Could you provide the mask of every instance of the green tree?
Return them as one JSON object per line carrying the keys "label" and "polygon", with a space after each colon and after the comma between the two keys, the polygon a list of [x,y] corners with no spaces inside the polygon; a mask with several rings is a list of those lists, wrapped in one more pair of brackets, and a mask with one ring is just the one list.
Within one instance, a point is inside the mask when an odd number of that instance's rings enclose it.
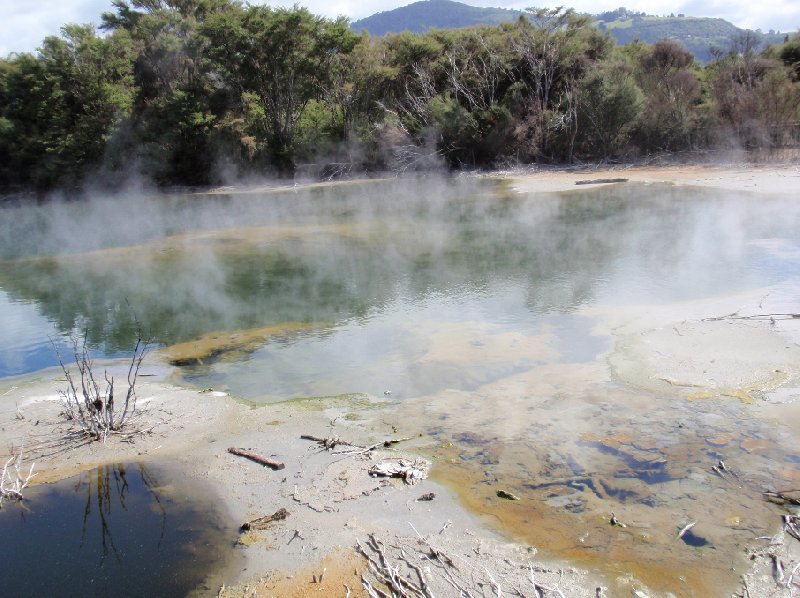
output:
{"label": "green tree", "polygon": [[579,83],[589,66],[606,55],[613,44],[610,39],[591,25],[591,18],[577,14],[574,10],[559,7],[552,9],[531,9],[517,22],[512,43],[518,58],[518,70],[520,79],[527,88],[526,96],[530,99],[518,130],[529,156],[552,160],[557,158],[556,152],[559,136],[561,145],[570,160],[577,129],[577,114]]}
{"label": "green tree", "polygon": [[134,75],[136,89],[131,138],[127,147],[120,148],[120,152],[138,164],[142,171],[160,183],[206,184],[211,182],[217,154],[215,137],[228,99],[209,77],[203,58],[203,45],[198,35],[199,26],[210,16],[238,8],[238,3],[227,0],[113,0],[114,12],[103,13],[103,27],[114,32],[126,32],[135,46]]}
{"label": "green tree", "polygon": [[702,98],[702,90],[694,57],[675,41],[661,40],[648,49],[641,47],[636,71],[638,84],[646,96],[645,107],[635,132],[635,142],[646,151],[670,151],[692,149],[696,143],[695,138],[700,117],[699,108]]}
{"label": "green tree", "polygon": [[243,112],[249,112],[256,127],[255,137],[265,139],[265,148],[271,163],[282,173],[293,172],[298,122],[310,101],[321,98],[332,85],[334,64],[337,57],[352,51],[358,40],[357,36],[349,30],[346,20],[340,19],[333,21],[313,15],[305,8],[275,9],[262,6],[249,6],[244,8],[232,8],[208,18],[202,29],[207,42],[206,50],[214,70],[240,101]]}
{"label": "green tree", "polygon": [[627,147],[631,130],[644,107],[645,101],[644,95],[636,83],[632,70],[627,64],[621,62],[616,64],[605,64],[594,69],[582,80],[578,117],[580,123],[578,143],[581,151],[585,156],[607,158],[624,152]]}
{"label": "green tree", "polygon": [[47,188],[60,184],[74,185],[80,183],[89,171],[100,167],[105,157],[106,144],[129,116],[132,103],[132,58],[130,40],[124,35],[99,38],[90,25],[67,25],[62,30],[62,37],[51,36],[45,39],[37,55],[23,54],[4,64],[2,92],[4,96],[0,142],[12,165],[6,172],[7,181]]}
{"label": "green tree", "polygon": [[715,133],[719,142],[729,144],[732,137],[746,148],[769,147],[779,146],[787,142],[799,116],[798,109],[800,102],[800,84],[794,80],[794,70],[783,61],[770,57],[770,50],[764,55],[757,54],[755,39],[751,36],[746,35],[735,39],[728,52],[721,55],[708,67],[712,101],[712,111],[717,129]]}

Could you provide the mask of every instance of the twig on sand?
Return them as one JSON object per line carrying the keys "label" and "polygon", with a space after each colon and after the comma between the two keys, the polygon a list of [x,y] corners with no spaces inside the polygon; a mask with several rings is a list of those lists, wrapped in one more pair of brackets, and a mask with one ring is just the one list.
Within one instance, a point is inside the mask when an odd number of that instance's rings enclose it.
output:
{"label": "twig on sand", "polygon": [[261,517],[248,522],[243,523],[240,528],[240,531],[259,530],[267,529],[271,523],[284,520],[290,515],[289,510],[282,508],[270,515]]}
{"label": "twig on sand", "polygon": [[347,450],[337,451],[337,454],[352,455],[356,455],[365,454],[379,448],[387,448],[395,444],[412,439],[409,437],[394,439],[388,439],[369,446],[358,445],[342,439],[337,436],[329,437],[321,437],[304,434],[300,438],[305,440],[309,440],[315,442],[320,446],[321,450],[332,451],[337,447],[341,446],[350,447]]}
{"label": "twig on sand", "polygon": [[800,490],[794,489],[789,490],[779,491],[764,491],[763,494],[768,501],[781,505],[791,504],[792,505],[800,505],[800,497],[794,496],[790,496],[790,494],[800,493]]}
{"label": "twig on sand", "polygon": [[737,312],[721,316],[705,318],[700,321],[706,322],[710,321],[733,320],[763,320],[770,321],[783,320],[800,319],[800,313],[766,313],[747,315],[741,315]]}
{"label": "twig on sand", "polygon": [[232,447],[227,449],[229,453],[244,457],[274,470],[280,470],[285,468],[285,464],[281,462],[256,453],[239,448]]}
{"label": "twig on sand", "polygon": [[683,527],[679,532],[677,537],[680,539],[690,530],[697,524],[697,521],[694,521]]}
{"label": "twig on sand", "polygon": [[[539,598],[567,598],[561,587],[564,572],[559,569],[557,579],[550,578],[549,586],[536,579],[534,571],[547,571],[535,568],[531,563],[515,563],[507,559],[498,560],[486,559],[481,551],[475,551],[480,560],[472,561],[456,552],[450,557],[420,534],[412,525],[417,536],[415,540],[395,539],[390,547],[371,534],[366,544],[356,540],[357,549],[367,561],[368,570],[362,577],[362,584],[369,596],[389,596],[404,598],[429,598],[433,596],[450,595],[468,598],[483,596],[535,596]],[[387,591],[383,594],[376,586],[384,587]]]}
{"label": "twig on sand", "polygon": [[800,540],[800,529],[798,529],[798,523],[800,523],[800,516],[794,515],[783,515],[784,530],[797,540]]}

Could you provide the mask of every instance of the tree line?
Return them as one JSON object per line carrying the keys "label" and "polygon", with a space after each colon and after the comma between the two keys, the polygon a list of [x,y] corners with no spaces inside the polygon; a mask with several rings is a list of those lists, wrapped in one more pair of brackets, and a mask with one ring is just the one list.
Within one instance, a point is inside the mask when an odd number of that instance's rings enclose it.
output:
{"label": "tree line", "polygon": [[348,172],[421,169],[443,162],[453,168],[490,168],[516,163],[564,163],[636,158],[647,154],[737,146],[745,149],[782,147],[797,142],[800,113],[800,37],[757,52],[755,39],[743,35],[703,67],[674,40],[618,46],[588,18],[565,9],[530,9],[515,22],[492,26],[373,37],[352,33],[345,18],[326,19],[297,6],[291,9],[244,5],[234,0],[113,0],[113,11],[102,15],[101,35],[90,25],[65,25],[60,36],[46,37],[36,53],[13,54],[0,61],[0,187],[46,189],[84,184],[86,180],[121,181],[126,173],[142,173],[160,185],[206,185],[249,174],[332,176]]}

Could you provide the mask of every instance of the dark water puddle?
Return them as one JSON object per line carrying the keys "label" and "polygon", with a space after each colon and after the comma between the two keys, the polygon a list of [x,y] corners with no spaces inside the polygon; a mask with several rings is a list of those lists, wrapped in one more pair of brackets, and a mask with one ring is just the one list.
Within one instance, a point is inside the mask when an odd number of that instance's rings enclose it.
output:
{"label": "dark water puddle", "polygon": [[200,595],[216,595],[217,588],[203,586],[211,574],[230,562],[235,529],[214,507],[208,492],[173,471],[139,464],[103,466],[55,484],[46,484],[28,489],[23,504],[5,504],[0,512],[0,574],[3,596],[142,596],[183,597],[194,590]]}
{"label": "dark water puddle", "polygon": [[709,545],[708,540],[701,536],[694,534],[692,530],[690,530],[681,535],[681,540],[688,545],[694,547],[701,547]]}

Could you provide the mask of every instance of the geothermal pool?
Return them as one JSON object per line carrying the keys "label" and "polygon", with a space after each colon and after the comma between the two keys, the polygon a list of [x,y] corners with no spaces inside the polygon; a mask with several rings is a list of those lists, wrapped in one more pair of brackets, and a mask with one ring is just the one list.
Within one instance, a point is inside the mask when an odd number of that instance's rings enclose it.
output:
{"label": "geothermal pool", "polygon": [[[121,357],[133,346],[138,326],[157,347],[151,358],[175,365],[184,384],[224,391],[258,406],[303,397],[380,395],[405,435],[423,434],[436,465],[434,472],[492,526],[539,549],[544,556],[569,559],[612,576],[633,573],[655,589],[686,595],[713,595],[735,584],[744,568],[744,548],[777,528],[782,509],[763,500],[762,491],[795,485],[800,448],[795,421],[775,414],[797,398],[800,351],[789,321],[768,322],[755,316],[798,312],[800,273],[800,208],[792,198],[662,185],[625,184],[559,194],[517,193],[506,184],[473,178],[418,178],[237,194],[120,198],[3,209],[0,248],[0,321],[0,376],[20,375],[56,364],[51,342],[66,347],[70,334],[85,334],[97,356]],[[513,493],[519,501],[498,500],[498,489]],[[691,532],[678,540],[678,530],[696,520]]]}

